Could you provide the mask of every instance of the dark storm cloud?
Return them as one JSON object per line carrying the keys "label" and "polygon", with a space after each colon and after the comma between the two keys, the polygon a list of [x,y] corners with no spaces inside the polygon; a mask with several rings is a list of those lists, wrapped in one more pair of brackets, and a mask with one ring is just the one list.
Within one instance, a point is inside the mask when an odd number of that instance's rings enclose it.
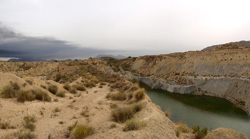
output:
{"label": "dark storm cloud", "polygon": [[22,59],[42,59],[46,60],[51,59],[58,59],[79,58],[87,58],[91,56],[94,56],[98,54],[108,52],[108,50],[98,50],[90,48],[82,48],[68,42],[51,38],[31,37],[16,33],[10,29],[5,27],[0,23],[0,57],[14,57]]}

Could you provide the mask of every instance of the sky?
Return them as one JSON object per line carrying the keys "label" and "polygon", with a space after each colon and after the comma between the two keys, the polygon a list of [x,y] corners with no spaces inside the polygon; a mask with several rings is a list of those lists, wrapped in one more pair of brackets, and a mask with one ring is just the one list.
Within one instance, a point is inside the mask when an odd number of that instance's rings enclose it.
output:
{"label": "sky", "polygon": [[[12,32],[12,36],[7,37],[11,42],[14,45],[12,49],[18,48],[24,53],[28,53],[30,48],[43,52],[50,48],[56,49],[57,54],[54,58],[61,58],[60,54],[64,54],[64,57],[88,57],[103,53],[116,55],[120,54],[126,56],[130,55],[135,56],[153,54],[165,54],[167,53],[200,50],[208,46],[230,42],[245,40],[250,40],[250,15],[249,0],[182,0],[0,0],[0,33]],[[0,40],[0,57],[5,57],[8,55],[1,55],[13,45],[6,43],[6,35],[2,35],[2,40]],[[38,58],[53,58],[52,53],[45,56],[39,54]],[[5,51],[1,51],[3,46]],[[35,46],[36,42],[40,44]],[[22,42],[22,45],[17,45]],[[30,44],[27,47],[26,43]],[[10,56],[16,56],[11,54]]]}

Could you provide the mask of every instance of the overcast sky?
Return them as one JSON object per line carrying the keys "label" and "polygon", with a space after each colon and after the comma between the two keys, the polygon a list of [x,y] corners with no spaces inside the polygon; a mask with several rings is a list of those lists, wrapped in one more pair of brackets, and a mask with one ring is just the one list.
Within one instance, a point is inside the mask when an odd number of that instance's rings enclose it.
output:
{"label": "overcast sky", "polygon": [[249,0],[155,0],[0,0],[0,21],[5,26],[9,28],[16,33],[31,37],[53,38],[73,44],[78,47],[105,50],[113,50],[114,54],[134,55],[157,54],[181,51],[196,50],[200,50],[208,46],[234,41],[246,40],[250,40],[250,15]]}

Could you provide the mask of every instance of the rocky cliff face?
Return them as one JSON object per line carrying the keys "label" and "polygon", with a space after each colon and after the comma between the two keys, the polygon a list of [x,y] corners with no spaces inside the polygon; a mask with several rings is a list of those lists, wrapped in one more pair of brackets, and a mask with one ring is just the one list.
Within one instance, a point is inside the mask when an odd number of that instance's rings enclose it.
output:
{"label": "rocky cliff face", "polygon": [[215,96],[224,98],[229,100],[241,107],[245,110],[250,114],[250,48],[241,47],[237,47],[234,45],[229,44],[220,46],[209,51],[197,51],[181,53],[176,53],[164,55],[145,56],[139,57],[133,60],[130,59],[121,61],[118,66],[122,68],[126,65],[131,68],[128,70],[133,74],[128,76],[130,76],[145,83],[154,88],[166,90],[171,92],[184,93],[194,93]]}

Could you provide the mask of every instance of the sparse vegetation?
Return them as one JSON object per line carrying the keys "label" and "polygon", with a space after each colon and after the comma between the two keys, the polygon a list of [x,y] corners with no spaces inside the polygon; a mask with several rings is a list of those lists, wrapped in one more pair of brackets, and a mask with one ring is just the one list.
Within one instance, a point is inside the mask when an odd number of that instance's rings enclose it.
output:
{"label": "sparse vegetation", "polygon": [[192,133],[194,133],[196,138],[196,139],[200,139],[204,138],[207,134],[208,133],[208,129],[206,127],[202,129],[200,129],[200,126],[194,126],[192,127],[193,131]]}
{"label": "sparse vegetation", "polygon": [[137,130],[140,128],[140,124],[137,120],[133,119],[129,120],[127,120],[125,124],[125,128],[124,126],[123,131]]}
{"label": "sparse vegetation", "polygon": [[5,98],[15,98],[18,94],[19,90],[20,92],[20,87],[17,83],[13,83],[11,82],[10,84],[4,87],[1,93],[1,96]]}
{"label": "sparse vegetation", "polygon": [[58,87],[55,85],[49,85],[48,89],[49,91],[50,92],[55,95],[56,95],[57,91],[58,91]]}
{"label": "sparse vegetation", "polygon": [[119,107],[118,106],[117,104],[110,103],[110,107],[111,109],[115,109]]}
{"label": "sparse vegetation", "polygon": [[94,133],[94,129],[92,127],[84,125],[77,125],[74,130],[73,133],[74,138],[77,139],[82,139],[88,136],[93,134]]}
{"label": "sparse vegetation", "polygon": [[56,96],[61,97],[65,97],[65,92],[64,91],[60,91],[56,93]]}
{"label": "sparse vegetation", "polygon": [[61,80],[62,76],[60,73],[57,73],[55,79],[56,82],[59,82]]}
{"label": "sparse vegetation", "polygon": [[126,100],[126,96],[125,93],[118,92],[120,93],[115,93],[111,94],[110,98],[113,100],[117,100],[121,101]]}
{"label": "sparse vegetation", "polygon": [[65,84],[63,87],[65,90],[70,91],[71,90],[71,86],[69,84]]}
{"label": "sparse vegetation", "polygon": [[35,139],[38,137],[36,135],[29,131],[30,132],[25,131],[27,132],[20,131],[14,135],[19,139]]}
{"label": "sparse vegetation", "polygon": [[24,120],[23,123],[24,128],[31,130],[29,131],[34,131],[36,126],[35,125],[34,123],[36,122],[36,117],[34,115],[30,116],[32,115],[28,115],[26,116],[25,116],[23,120]]}
{"label": "sparse vegetation", "polygon": [[73,94],[77,94],[77,90],[74,88],[72,88],[68,91]]}
{"label": "sparse vegetation", "polygon": [[181,123],[177,123],[176,132],[177,137],[180,137],[178,136],[182,133],[188,133],[189,132],[189,128],[186,124],[179,122]]}
{"label": "sparse vegetation", "polygon": [[134,92],[134,96],[136,100],[137,101],[138,101],[142,100],[145,96],[145,89],[140,89]]}
{"label": "sparse vegetation", "polygon": [[0,119],[0,129],[6,129],[10,128],[10,121],[6,120],[4,120]]}
{"label": "sparse vegetation", "polygon": [[84,85],[83,84],[79,84],[74,86],[73,87],[80,91],[86,91],[86,89]]}
{"label": "sparse vegetation", "polygon": [[31,101],[37,99],[37,100],[48,101],[48,102],[52,100],[51,99],[47,93],[42,91],[38,89],[34,90],[20,90],[20,86],[16,83],[10,83],[10,84],[4,87],[1,93],[1,96],[5,98],[17,98],[17,101],[20,102]]}
{"label": "sparse vegetation", "polygon": [[125,107],[118,108],[114,110],[113,110],[111,115],[114,121],[118,122],[123,123],[128,120],[132,118],[133,118],[134,114],[138,112],[142,109],[143,105],[141,104],[135,103],[137,104],[133,104]]}
{"label": "sparse vegetation", "polygon": [[24,90],[20,91],[20,92],[17,97],[17,101],[19,102],[32,101],[36,99],[39,100],[43,101],[47,101],[50,102],[51,100],[50,96],[45,92],[42,91],[38,89],[34,90]]}

